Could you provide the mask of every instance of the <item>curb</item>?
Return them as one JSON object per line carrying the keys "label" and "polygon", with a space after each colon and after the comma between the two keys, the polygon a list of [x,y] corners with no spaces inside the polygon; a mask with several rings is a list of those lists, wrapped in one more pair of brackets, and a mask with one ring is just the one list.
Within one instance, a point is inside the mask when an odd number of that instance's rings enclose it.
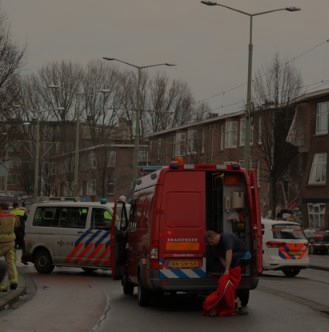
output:
{"label": "curb", "polygon": [[329,267],[324,267],[318,266],[310,265],[308,268],[312,269],[325,271],[329,271]]}
{"label": "curb", "polygon": [[14,290],[8,289],[8,291],[6,292],[0,292],[0,311],[2,311],[8,309],[14,304],[20,300],[20,298],[26,294],[27,288],[26,282],[23,271],[20,271],[19,276],[19,280],[18,287]]}

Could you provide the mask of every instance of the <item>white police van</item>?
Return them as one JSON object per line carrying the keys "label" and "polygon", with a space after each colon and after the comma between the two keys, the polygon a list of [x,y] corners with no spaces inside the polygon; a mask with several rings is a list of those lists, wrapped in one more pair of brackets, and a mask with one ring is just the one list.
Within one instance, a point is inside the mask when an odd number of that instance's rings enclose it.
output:
{"label": "white police van", "polygon": [[288,277],[294,277],[299,274],[300,270],[309,267],[308,242],[303,229],[299,223],[281,220],[261,219],[262,229],[263,262],[263,270],[280,270]]}
{"label": "white police van", "polygon": [[52,202],[38,203],[32,205],[26,224],[25,231],[25,248],[22,254],[22,260],[33,262],[38,273],[51,273],[55,266],[78,267],[83,269],[88,272],[98,269],[111,269],[111,228],[113,212],[112,204],[109,203],[103,204],[96,202],[85,202],[53,201]]}

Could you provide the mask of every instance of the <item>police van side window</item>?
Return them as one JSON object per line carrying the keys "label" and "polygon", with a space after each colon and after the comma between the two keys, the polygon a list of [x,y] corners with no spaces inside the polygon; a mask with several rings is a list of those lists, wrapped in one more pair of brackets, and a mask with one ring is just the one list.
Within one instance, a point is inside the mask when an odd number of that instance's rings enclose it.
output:
{"label": "police van side window", "polygon": [[68,228],[85,228],[86,220],[85,215],[80,212],[82,212],[80,207],[63,207],[59,209],[59,227]]}
{"label": "police van side window", "polygon": [[97,229],[110,230],[112,225],[112,214],[108,210],[101,208],[93,208],[92,213],[92,224],[91,222],[92,228]]}
{"label": "police van side window", "polygon": [[56,218],[56,208],[54,207],[40,207],[36,209],[33,220],[33,226],[50,227],[57,227],[58,225],[58,218]]}
{"label": "police van side window", "polygon": [[86,228],[86,220],[88,209],[77,207],[40,207],[36,209],[33,220],[33,226],[48,227],[74,228]]}

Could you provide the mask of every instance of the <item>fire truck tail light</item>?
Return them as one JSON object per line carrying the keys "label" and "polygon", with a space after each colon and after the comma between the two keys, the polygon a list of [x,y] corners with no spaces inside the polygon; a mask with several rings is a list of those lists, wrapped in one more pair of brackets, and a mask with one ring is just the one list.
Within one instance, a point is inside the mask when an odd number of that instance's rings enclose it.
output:
{"label": "fire truck tail light", "polygon": [[158,241],[153,241],[151,245],[150,255],[150,259],[158,259],[158,245],[159,245]]}
{"label": "fire truck tail light", "polygon": [[162,269],[163,267],[163,265],[159,263],[158,251],[158,247],[159,245],[158,241],[153,241],[151,245],[150,256],[150,264],[152,269]]}
{"label": "fire truck tail light", "polygon": [[279,248],[286,245],[286,242],[278,241],[268,241],[266,244],[267,247],[270,248]]}

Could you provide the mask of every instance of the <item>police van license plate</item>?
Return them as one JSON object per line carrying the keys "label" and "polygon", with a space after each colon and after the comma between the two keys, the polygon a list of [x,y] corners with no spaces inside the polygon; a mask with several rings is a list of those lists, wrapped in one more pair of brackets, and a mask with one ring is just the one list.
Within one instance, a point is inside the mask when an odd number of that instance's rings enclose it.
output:
{"label": "police van license plate", "polygon": [[173,268],[194,268],[199,267],[199,261],[197,260],[172,260],[168,261],[168,267]]}

